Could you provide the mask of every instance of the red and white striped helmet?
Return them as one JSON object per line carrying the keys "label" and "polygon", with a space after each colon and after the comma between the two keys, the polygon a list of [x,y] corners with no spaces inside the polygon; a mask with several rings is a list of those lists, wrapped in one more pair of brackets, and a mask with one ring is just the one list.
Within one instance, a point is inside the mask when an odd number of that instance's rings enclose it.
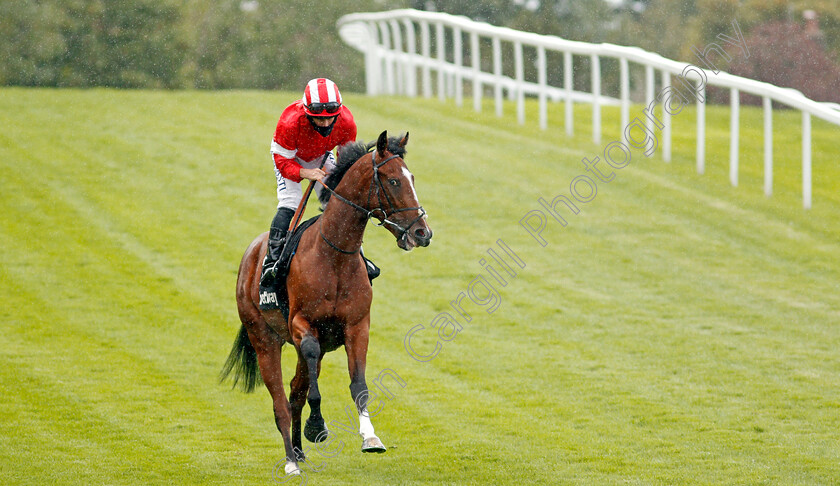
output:
{"label": "red and white striped helmet", "polygon": [[303,98],[302,99],[305,113],[310,116],[321,117],[331,117],[337,115],[342,105],[341,95],[337,86],[333,81],[325,78],[317,78],[309,81],[305,89]]}

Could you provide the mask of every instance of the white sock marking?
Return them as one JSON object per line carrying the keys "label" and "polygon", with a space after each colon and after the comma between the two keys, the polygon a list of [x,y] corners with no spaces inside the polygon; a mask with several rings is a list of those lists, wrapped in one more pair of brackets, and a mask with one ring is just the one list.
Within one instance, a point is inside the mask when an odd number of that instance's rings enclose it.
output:
{"label": "white sock marking", "polygon": [[375,432],[368,412],[365,408],[359,415],[360,433],[362,435],[363,441],[371,437],[375,437]]}

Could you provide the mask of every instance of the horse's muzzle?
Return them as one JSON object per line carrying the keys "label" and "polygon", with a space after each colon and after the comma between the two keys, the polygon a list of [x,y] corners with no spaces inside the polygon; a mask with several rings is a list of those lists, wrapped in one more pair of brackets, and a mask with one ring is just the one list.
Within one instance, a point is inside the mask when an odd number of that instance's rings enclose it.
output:
{"label": "horse's muzzle", "polygon": [[421,225],[421,226],[405,231],[400,238],[398,238],[397,243],[400,248],[404,250],[409,251],[416,247],[420,246],[425,247],[429,245],[433,234],[432,230],[426,225]]}
{"label": "horse's muzzle", "polygon": [[431,228],[425,227],[418,227],[411,233],[417,245],[424,247],[428,246],[433,235]]}

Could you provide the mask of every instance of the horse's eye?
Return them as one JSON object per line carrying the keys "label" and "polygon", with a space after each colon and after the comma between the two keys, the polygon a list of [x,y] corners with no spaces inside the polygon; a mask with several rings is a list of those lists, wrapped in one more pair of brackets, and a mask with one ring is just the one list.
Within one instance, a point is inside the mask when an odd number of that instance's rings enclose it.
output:
{"label": "horse's eye", "polygon": [[401,183],[400,184],[400,180],[396,179],[389,179],[389,184],[396,187],[399,187]]}

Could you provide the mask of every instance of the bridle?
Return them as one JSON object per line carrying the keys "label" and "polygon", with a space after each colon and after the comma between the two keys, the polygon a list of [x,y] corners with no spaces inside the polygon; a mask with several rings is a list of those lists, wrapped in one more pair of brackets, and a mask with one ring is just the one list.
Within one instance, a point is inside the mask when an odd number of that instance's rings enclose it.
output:
{"label": "bridle", "polygon": [[[377,164],[376,159],[377,151],[373,150],[371,157],[373,174],[369,188],[366,206],[370,206],[372,197],[375,193],[378,206],[370,210],[355,203],[342,196],[322,182],[323,187],[330,192],[332,196],[337,198],[346,204],[365,214],[365,223],[374,216],[381,222],[377,226],[389,225],[399,232],[398,240],[402,239],[413,225],[425,216],[426,212],[422,206],[401,208],[396,208],[391,198],[381,182],[378,170],[388,162],[399,157],[399,155],[392,155]],[[394,214],[414,210],[419,210],[419,215],[415,218],[405,227],[390,219]],[[344,250],[340,248],[326,238],[319,220],[319,232],[321,237],[329,246],[343,254],[354,254],[359,252],[361,248],[351,251]],[[388,210],[383,208],[382,199],[383,193],[388,206]],[[377,214],[381,213],[382,217]]]}

